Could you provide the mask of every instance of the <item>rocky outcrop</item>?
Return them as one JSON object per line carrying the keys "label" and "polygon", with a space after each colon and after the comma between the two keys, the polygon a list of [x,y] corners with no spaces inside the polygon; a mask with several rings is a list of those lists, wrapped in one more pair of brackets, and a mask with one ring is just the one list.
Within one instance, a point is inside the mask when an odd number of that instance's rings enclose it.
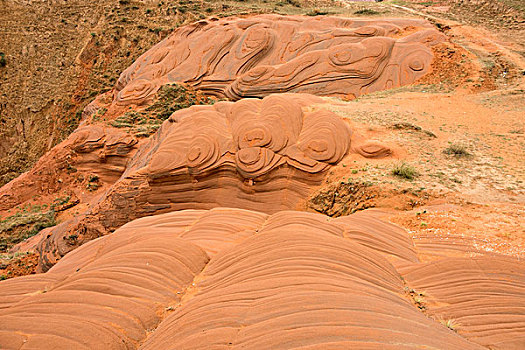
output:
{"label": "rocky outcrop", "polygon": [[0,189],[0,213],[24,203],[32,198],[50,196],[59,197],[65,190],[73,196],[82,199],[93,196],[86,195],[86,183],[88,175],[96,178],[99,186],[111,184],[118,180],[125,171],[128,161],[137,149],[138,139],[118,129],[96,125],[86,125],[79,128],[63,142],[54,148],[38,161],[36,165],[28,172],[23,174]]}
{"label": "rocky outcrop", "polygon": [[[396,87],[411,83],[430,71],[433,56],[430,47],[446,38],[424,21],[407,19],[377,20],[361,20],[331,17],[314,18],[271,15],[262,15],[243,19],[227,19],[203,21],[179,29],[140,57],[137,61],[122,73],[115,87],[113,106],[139,105],[150,102],[161,85],[172,83],[187,83],[208,94],[235,100],[246,97],[263,97],[273,93],[297,92],[354,98],[364,93]],[[408,34],[404,29],[409,28]]]}
{"label": "rocky outcrop", "polygon": [[[305,207],[305,202],[312,190],[321,184],[328,169],[367,142],[353,133],[349,125],[342,118],[322,107],[323,100],[315,96],[302,94],[278,94],[261,99],[245,99],[235,102],[219,102],[212,106],[196,106],[175,112],[134,156],[124,174],[85,214],[45,232],[38,249],[42,255],[41,266],[46,269],[53,265],[60,257],[81,244],[112,231],[133,219],[155,214],[185,209],[208,209],[220,206],[234,207],[270,213]],[[367,156],[390,154],[389,148],[376,142],[376,152],[370,151]]]}
{"label": "rocky outcrop", "polygon": [[37,349],[131,349],[207,349],[215,347],[255,349],[326,348],[388,348],[483,349],[423,314],[407,299],[403,280],[390,260],[402,265],[419,263],[414,248],[402,230],[364,213],[339,219],[331,219],[319,214],[284,211],[273,215],[237,209],[218,208],[210,211],[190,210],[149,217],[131,222],[110,235],[88,243],[65,257],[46,274],[15,279],[0,283],[0,347],[14,349],[26,347]]}

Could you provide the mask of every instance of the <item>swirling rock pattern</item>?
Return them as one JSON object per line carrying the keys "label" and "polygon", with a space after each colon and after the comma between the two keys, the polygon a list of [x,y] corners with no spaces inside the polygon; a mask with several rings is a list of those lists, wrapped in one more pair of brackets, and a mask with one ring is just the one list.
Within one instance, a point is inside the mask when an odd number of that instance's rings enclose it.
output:
{"label": "swirling rock pattern", "polygon": [[[50,230],[39,244],[38,250],[41,254],[41,266],[45,269],[50,267],[62,256],[80,244],[112,231],[133,219],[154,214],[185,209],[209,209],[219,206],[236,207],[270,213],[275,213],[282,210],[302,208],[311,191],[321,184],[329,168],[338,163],[362,143],[361,139],[355,136],[348,124],[337,115],[323,108],[324,100],[315,96],[303,94],[281,94],[268,96],[262,99],[245,99],[235,102],[222,102],[207,106],[196,106],[175,112],[162,126],[157,133],[139,149],[123,175],[87,213]],[[74,243],[66,238],[73,235],[78,238]]]}
{"label": "swirling rock pattern", "polygon": [[[417,263],[414,248],[404,232],[365,213],[340,219],[331,219],[319,214],[285,211],[272,215],[238,209],[218,208],[213,210],[189,210],[143,218],[127,224],[113,234],[88,243],[65,257],[46,274],[22,277],[0,282],[0,348],[5,349],[208,349],[212,348],[275,349],[316,349],[339,348],[404,349],[410,348],[455,349],[482,349],[482,347],[465,339],[420,312],[405,296],[403,279],[388,259],[395,258],[404,264]],[[384,243],[377,245],[370,238],[376,236]]]}
{"label": "swirling rock pattern", "polygon": [[253,179],[258,178],[280,167],[287,167],[314,174],[321,172],[331,165],[336,164],[349,152],[352,133],[347,124],[340,118],[334,114],[325,110],[310,112],[303,112],[303,107],[324,101],[313,96],[294,94],[270,95],[263,99],[244,99],[235,103],[227,102],[220,102],[213,106],[197,106],[174,113],[161,129],[157,138],[149,147],[153,150],[148,156],[147,165],[136,171],[141,174],[147,174],[152,180],[163,176],[175,176],[183,174],[199,175],[207,171],[227,167],[234,169],[245,179]]}
{"label": "swirling rock pattern", "polygon": [[[444,40],[444,36],[434,29],[426,21],[405,19],[375,20],[348,19],[331,17],[315,18],[295,16],[262,15],[243,19],[228,19],[201,21],[179,29],[144,54],[120,76],[114,90],[114,104],[121,106],[145,104],[150,101],[161,86],[168,83],[187,83],[211,95],[233,99],[248,97],[263,97],[273,93],[300,92],[354,98],[364,93],[410,84],[430,71],[433,56],[430,47]],[[403,29],[410,27],[410,35],[403,36]]]}

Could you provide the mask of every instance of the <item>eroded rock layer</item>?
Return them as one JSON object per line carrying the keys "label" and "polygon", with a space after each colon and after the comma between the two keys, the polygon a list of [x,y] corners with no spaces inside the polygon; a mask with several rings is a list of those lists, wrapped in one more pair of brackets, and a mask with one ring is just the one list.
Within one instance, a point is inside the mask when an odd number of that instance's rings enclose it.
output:
{"label": "eroded rock layer", "polygon": [[444,40],[444,36],[434,29],[426,21],[405,19],[384,19],[369,20],[328,17],[316,18],[295,16],[261,15],[243,19],[227,19],[204,21],[180,28],[140,57],[136,62],[122,73],[115,87],[114,104],[119,106],[138,105],[149,102],[161,86],[170,83],[187,83],[209,94],[232,99],[247,97],[263,97],[273,93],[298,92],[354,98],[365,93],[409,84],[430,71],[433,55],[429,47]]}
{"label": "eroded rock layer", "polygon": [[428,296],[426,301],[431,314],[445,322],[451,322],[453,327],[460,329],[462,335],[490,349],[522,349],[525,345],[525,265],[514,260],[501,256],[479,256],[477,257],[449,258],[404,269],[403,275],[407,282],[417,290],[425,292]]}
{"label": "eroded rock layer", "polygon": [[[133,219],[154,214],[185,209],[208,209],[220,206],[241,208],[269,213],[299,208],[314,188],[321,184],[329,168],[338,163],[349,153],[364,154],[358,151],[369,143],[355,135],[345,120],[324,108],[322,99],[307,94],[278,94],[259,99],[245,99],[235,102],[222,102],[206,106],[196,106],[175,112],[150,139],[137,151],[123,175],[87,213],[45,232],[39,247],[42,256],[41,266],[45,269],[53,265],[56,260],[80,244],[110,232]],[[387,157],[392,151],[377,141],[365,157]]]}
{"label": "eroded rock layer", "polygon": [[[247,210],[218,208],[213,210],[188,210],[139,219],[124,226],[111,235],[92,241],[69,254],[45,274],[0,281],[0,347],[7,349],[208,349],[212,348],[279,349],[373,348],[380,349],[430,348],[435,349],[481,349],[481,347],[465,339],[420,312],[407,298],[403,280],[389,259],[408,264],[418,263],[411,241],[397,228],[365,214],[339,219],[331,219],[319,214],[285,211],[272,215]],[[386,243],[376,245],[370,240],[371,234]]]}
{"label": "eroded rock layer", "polygon": [[30,171],[23,174],[6,185],[0,188],[0,213],[13,208],[33,198],[53,195],[58,196],[62,190],[68,190],[73,196],[78,198],[87,197],[82,191],[88,176],[96,177],[98,185],[102,186],[116,182],[125,171],[128,161],[137,149],[138,140],[124,131],[109,127],[97,125],[82,125],[63,142],[42,157]]}

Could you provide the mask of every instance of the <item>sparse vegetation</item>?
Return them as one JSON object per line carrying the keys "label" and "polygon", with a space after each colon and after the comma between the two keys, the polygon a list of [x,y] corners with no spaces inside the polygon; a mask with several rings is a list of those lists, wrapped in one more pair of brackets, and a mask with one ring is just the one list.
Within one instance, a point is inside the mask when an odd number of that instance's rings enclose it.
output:
{"label": "sparse vegetation", "polygon": [[17,252],[13,253],[0,253],[0,281],[14,277],[26,275],[31,274],[35,272],[38,261],[38,254],[31,252]]}
{"label": "sparse vegetation", "polygon": [[464,145],[453,143],[443,150],[443,154],[444,153],[448,155],[452,155],[459,158],[462,157],[469,157],[472,155],[467,149]]}
{"label": "sparse vegetation", "polygon": [[39,206],[34,206],[28,209],[26,208],[0,221],[0,251],[6,251],[16,244],[35,235],[43,229],[47,227],[56,226],[55,216],[55,212],[53,208],[46,210]]}
{"label": "sparse vegetation", "polygon": [[174,112],[181,109],[187,108],[193,105],[204,104],[212,104],[216,101],[199,93],[181,84],[169,84],[162,87],[157,94],[157,100],[145,110],[152,114],[156,119],[165,120]]}
{"label": "sparse vegetation", "polygon": [[355,15],[365,15],[363,16],[375,15],[379,14],[379,12],[372,9],[366,8],[365,9],[361,9],[354,12]]}
{"label": "sparse vegetation", "polygon": [[99,178],[97,175],[91,174],[89,176],[88,174],[86,188],[89,192],[96,191],[100,186]]}
{"label": "sparse vegetation", "polygon": [[444,319],[440,318],[439,321],[440,323],[449,329],[455,332],[457,332],[457,331],[460,326],[460,325],[456,320],[452,319]]}
{"label": "sparse vegetation", "polygon": [[391,172],[392,175],[405,179],[409,180],[413,180],[415,178],[419,175],[418,171],[412,166],[404,162],[395,165]]}
{"label": "sparse vegetation", "polygon": [[424,311],[427,309],[426,304],[426,299],[425,301],[426,293],[424,292],[420,292],[415,290],[411,288],[405,287],[405,291],[412,300],[415,305],[422,311]]}
{"label": "sparse vegetation", "polygon": [[0,67],[5,67],[7,63],[7,61],[5,57],[5,54],[2,52],[0,52]]}
{"label": "sparse vegetation", "polygon": [[306,13],[307,16],[316,16],[325,15],[329,14],[329,12],[325,10],[318,9],[314,9]]}
{"label": "sparse vegetation", "polygon": [[392,128],[400,130],[411,130],[421,132],[432,138],[436,138],[436,135],[430,131],[424,130],[421,127],[408,122],[397,122],[393,124],[392,123]]}
{"label": "sparse vegetation", "polygon": [[157,94],[157,98],[155,102],[143,111],[139,112],[127,112],[123,115],[117,118],[110,123],[113,127],[122,128],[130,128],[132,133],[138,137],[146,137],[156,132],[164,120],[168,119],[171,114],[176,111],[182,109],[187,108],[193,105],[211,104],[215,103],[215,100],[198,93],[180,84],[170,84],[162,87]]}
{"label": "sparse vegetation", "polygon": [[301,5],[300,1],[296,0],[283,0],[276,3],[276,6],[281,6],[290,5],[299,8],[301,7]]}

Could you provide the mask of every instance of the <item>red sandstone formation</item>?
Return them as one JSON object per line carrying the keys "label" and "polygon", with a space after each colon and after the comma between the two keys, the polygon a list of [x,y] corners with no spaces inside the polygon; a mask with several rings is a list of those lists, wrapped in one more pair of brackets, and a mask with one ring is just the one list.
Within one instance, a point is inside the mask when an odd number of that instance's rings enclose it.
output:
{"label": "red sandstone formation", "polygon": [[478,256],[472,257],[450,258],[409,267],[400,270],[407,282],[416,290],[424,291],[428,295],[429,313],[437,319],[444,320],[452,320],[461,330],[461,334],[469,339],[490,349],[522,349],[525,344],[525,276],[525,269],[523,264],[516,260],[501,256]]}
{"label": "red sandstone formation", "polygon": [[112,184],[120,178],[126,168],[128,159],[133,155],[137,148],[137,139],[118,129],[93,125],[80,127],[66,140],[46,154],[29,172],[23,174],[0,189],[0,213],[23,203],[37,196],[44,197],[48,195],[58,195],[62,189],[73,193],[75,197],[82,198],[86,196],[80,188],[79,176],[85,177],[89,174],[97,176],[100,184]]}
{"label": "red sandstone formation", "polygon": [[340,161],[350,152],[356,152],[368,157],[383,157],[392,153],[389,148],[376,142],[372,146],[354,135],[348,124],[339,117],[316,104],[325,103],[322,99],[311,95],[297,94],[279,94],[260,99],[245,99],[235,102],[219,102],[212,106],[196,106],[175,112],[136,154],[122,177],[83,215],[44,232],[38,249],[42,256],[41,267],[47,270],[59,258],[80,244],[112,231],[133,219],[154,214],[185,209],[208,209],[219,206],[237,207],[269,213],[300,208],[313,189],[321,184],[329,168]]}
{"label": "red sandstone formation", "polygon": [[[378,212],[370,211],[336,219],[317,214],[298,212],[311,191],[323,181],[328,170],[352,153],[368,158],[390,157],[392,149],[379,142],[361,138],[346,121],[323,108],[324,101],[317,96],[282,92],[303,92],[352,98],[370,92],[411,83],[429,71],[432,58],[430,47],[445,38],[422,20],[355,20],[325,17],[311,18],[265,15],[248,18],[203,21],[180,29],[139,58],[118,80],[110,107],[115,115],[124,108],[149,104],[160,86],[170,83],[186,83],[210,95],[238,100],[180,110],[167,119],[157,133],[139,145],[135,138],[119,130],[86,124],[43,158],[33,170],[0,189],[0,212],[25,202],[34,196],[55,193],[75,179],[67,172],[94,173],[100,178],[106,192],[81,198],[91,206],[81,215],[44,231],[24,245],[29,246],[39,240],[40,266],[46,273],[0,281],[0,349],[189,349],[232,348],[255,349],[408,349],[522,349],[525,344],[525,267],[520,261],[477,250],[462,240],[462,245],[428,236],[415,243],[403,229],[380,220]],[[86,116],[99,109],[102,97],[85,109]]]}
{"label": "red sandstone formation", "polygon": [[[271,15],[261,15],[243,19],[227,19],[203,21],[179,29],[144,54],[131,66],[122,73],[116,85],[113,104],[118,106],[139,105],[150,102],[161,85],[172,83],[187,83],[208,94],[233,99],[248,97],[263,97],[272,93],[299,92],[354,98],[365,93],[409,84],[430,71],[433,56],[430,47],[444,40],[444,36],[434,29],[428,22],[408,19],[389,19],[361,20],[330,17],[315,18]],[[403,29],[408,27],[411,34],[403,35]]]}
{"label": "red sandstone formation", "polygon": [[[494,348],[519,349],[524,340],[522,308],[525,292],[525,266],[515,260],[480,256],[475,259],[449,260],[433,263],[421,263],[418,257],[420,253],[403,229],[379,220],[372,211],[335,219],[318,214],[284,211],[272,215],[238,209],[219,208],[210,211],[189,210],[143,218],[127,224],[111,235],[92,241],[69,254],[45,274],[12,279],[0,283],[0,347],[10,349],[203,349],[216,348],[279,349],[302,348],[308,349],[345,348],[403,349],[412,348],[451,349],[483,349],[479,344]],[[443,318],[452,317],[462,323],[458,335],[443,324],[423,314],[412,302],[407,291],[411,288],[426,292],[430,312]]]}

